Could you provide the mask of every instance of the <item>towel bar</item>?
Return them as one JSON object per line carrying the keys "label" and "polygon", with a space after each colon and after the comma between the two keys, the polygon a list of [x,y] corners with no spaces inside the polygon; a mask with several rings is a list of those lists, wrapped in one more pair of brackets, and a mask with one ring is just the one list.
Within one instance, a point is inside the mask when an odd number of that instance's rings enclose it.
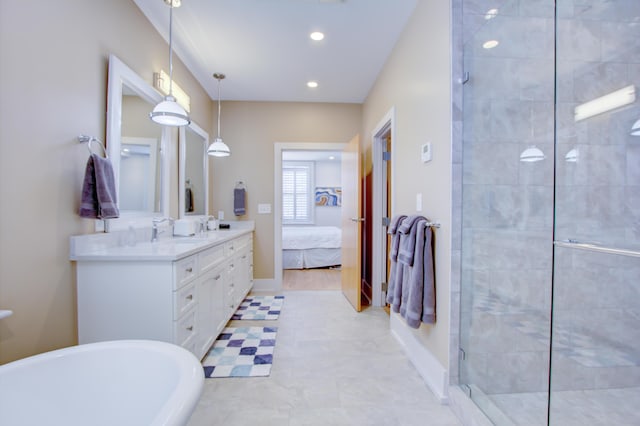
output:
{"label": "towel bar", "polygon": [[97,142],[102,149],[105,158],[109,158],[108,157],[105,146],[104,145],[100,140],[92,136],[83,135],[79,135],[77,140],[81,143],[87,143],[87,148],[90,153],[93,154],[93,152],[91,148],[91,143],[93,142]]}

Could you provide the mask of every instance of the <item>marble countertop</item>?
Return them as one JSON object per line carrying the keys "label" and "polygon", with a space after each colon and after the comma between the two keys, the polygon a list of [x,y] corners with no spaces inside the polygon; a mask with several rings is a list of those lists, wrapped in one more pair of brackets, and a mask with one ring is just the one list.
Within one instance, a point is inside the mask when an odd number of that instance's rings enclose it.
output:
{"label": "marble countertop", "polygon": [[128,245],[124,243],[125,239],[120,235],[100,234],[83,235],[71,237],[70,260],[79,262],[86,261],[175,261],[246,234],[253,232],[253,226],[243,226],[226,230],[208,231],[203,236],[197,235],[188,237],[170,236],[163,236],[155,242],[151,242],[147,239],[138,239],[134,245]]}

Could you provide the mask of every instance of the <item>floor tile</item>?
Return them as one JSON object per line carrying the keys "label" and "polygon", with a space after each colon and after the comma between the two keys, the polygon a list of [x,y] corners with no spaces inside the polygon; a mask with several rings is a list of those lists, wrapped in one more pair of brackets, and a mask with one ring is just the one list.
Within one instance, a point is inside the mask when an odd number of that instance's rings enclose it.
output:
{"label": "floor tile", "polygon": [[[326,426],[330,425],[369,426],[383,425],[404,426],[452,426],[461,424],[449,407],[439,404],[389,331],[389,316],[381,308],[369,308],[360,313],[355,313],[340,291],[285,291],[286,302],[278,320],[268,322],[279,329],[270,377],[206,379],[202,396],[189,424],[190,426],[223,425],[227,426],[246,425]],[[237,326],[238,321],[231,321],[228,326]]]}

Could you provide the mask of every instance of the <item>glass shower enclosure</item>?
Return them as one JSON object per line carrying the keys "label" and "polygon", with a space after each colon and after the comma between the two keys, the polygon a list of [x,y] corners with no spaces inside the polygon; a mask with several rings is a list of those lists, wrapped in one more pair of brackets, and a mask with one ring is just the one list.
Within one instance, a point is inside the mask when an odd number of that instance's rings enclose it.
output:
{"label": "glass shower enclosure", "polygon": [[460,352],[460,386],[496,425],[640,425],[640,202],[640,0],[462,0],[464,72],[469,74],[463,88],[462,240]]}

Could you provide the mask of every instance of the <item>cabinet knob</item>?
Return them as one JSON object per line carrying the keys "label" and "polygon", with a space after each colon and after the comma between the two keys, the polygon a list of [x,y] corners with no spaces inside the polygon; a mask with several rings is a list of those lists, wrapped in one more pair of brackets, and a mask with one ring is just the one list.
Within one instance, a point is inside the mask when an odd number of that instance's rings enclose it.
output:
{"label": "cabinet knob", "polygon": [[191,267],[187,268],[186,267],[186,272],[191,273],[193,270],[193,268]]}
{"label": "cabinet knob", "polygon": [[190,295],[186,296],[186,299],[189,300],[193,300],[193,296],[192,294],[188,294]]}
{"label": "cabinet knob", "polygon": [[219,274],[213,279],[217,281],[218,280],[221,278],[221,275]]}
{"label": "cabinet knob", "polygon": [[193,331],[194,326],[193,328],[193,326],[190,326],[185,328],[189,331]]}

